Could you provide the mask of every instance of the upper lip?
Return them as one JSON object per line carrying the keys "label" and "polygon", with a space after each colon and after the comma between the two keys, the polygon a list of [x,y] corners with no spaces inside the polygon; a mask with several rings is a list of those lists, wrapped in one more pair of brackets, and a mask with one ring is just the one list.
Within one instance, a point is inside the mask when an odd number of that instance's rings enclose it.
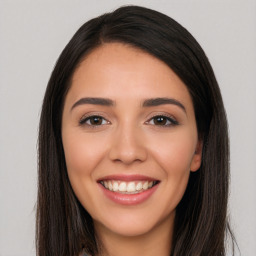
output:
{"label": "upper lip", "polygon": [[100,178],[97,180],[98,182],[106,180],[112,180],[125,181],[129,182],[127,181],[155,181],[159,180],[152,177],[147,176],[138,174],[129,175],[125,174],[117,174],[115,175],[110,175],[104,176],[101,178]]}

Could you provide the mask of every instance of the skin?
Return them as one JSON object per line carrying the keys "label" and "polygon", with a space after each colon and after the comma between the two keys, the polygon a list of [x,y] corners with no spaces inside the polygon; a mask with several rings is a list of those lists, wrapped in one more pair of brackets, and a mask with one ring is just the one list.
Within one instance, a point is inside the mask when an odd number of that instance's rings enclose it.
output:
{"label": "skin", "polygon": [[[179,78],[166,64],[154,57],[138,49],[119,43],[109,43],[101,46],[90,53],[80,64],[74,73],[71,86],[65,100],[62,123],[62,138],[69,178],[73,189],[78,199],[93,218],[96,231],[103,244],[103,250],[101,255],[129,255],[170,255],[172,234],[176,207],[184,194],[188,181],[190,171],[196,171],[200,167],[202,143],[198,139],[194,110],[190,95],[185,85]],[[156,190],[146,201],[136,205],[123,205],[115,203],[106,197],[97,181],[105,176],[118,174],[127,175],[139,174],[148,176],[160,181]],[[147,107],[143,106],[143,102],[148,99],[166,97],[174,99],[182,104],[185,109],[175,104],[165,104]],[[115,103],[111,106],[106,106],[90,104],[74,104],[84,97],[109,98]],[[102,117],[97,125],[92,125],[90,115],[96,115]],[[155,116],[165,116],[162,122],[158,122]],[[81,119],[84,123],[80,124]]]}

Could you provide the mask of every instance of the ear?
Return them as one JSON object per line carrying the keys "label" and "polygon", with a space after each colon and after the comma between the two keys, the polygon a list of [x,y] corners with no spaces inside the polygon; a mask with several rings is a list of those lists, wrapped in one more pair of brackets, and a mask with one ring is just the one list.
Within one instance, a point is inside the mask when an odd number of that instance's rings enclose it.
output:
{"label": "ear", "polygon": [[190,168],[191,172],[195,172],[196,171],[200,168],[202,159],[202,152],[203,146],[203,142],[202,140],[198,140],[195,151],[194,155],[191,162]]}

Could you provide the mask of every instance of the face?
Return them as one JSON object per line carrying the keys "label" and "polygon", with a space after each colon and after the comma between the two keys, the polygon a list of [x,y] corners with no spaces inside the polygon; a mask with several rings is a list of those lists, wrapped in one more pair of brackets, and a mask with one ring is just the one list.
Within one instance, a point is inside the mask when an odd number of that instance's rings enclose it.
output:
{"label": "face", "polygon": [[100,230],[104,229],[119,235],[132,236],[141,235],[157,229],[162,223],[173,223],[176,207],[185,192],[190,172],[195,171],[200,167],[201,159],[201,144],[198,139],[194,110],[190,95],[185,85],[179,78],[166,64],[154,57],[137,49],[118,43],[109,43],[96,49],[86,57],[76,70],[73,76],[71,87],[65,100],[62,122],[62,137],[68,174],[73,189],[80,202],[93,218],[96,229]]}

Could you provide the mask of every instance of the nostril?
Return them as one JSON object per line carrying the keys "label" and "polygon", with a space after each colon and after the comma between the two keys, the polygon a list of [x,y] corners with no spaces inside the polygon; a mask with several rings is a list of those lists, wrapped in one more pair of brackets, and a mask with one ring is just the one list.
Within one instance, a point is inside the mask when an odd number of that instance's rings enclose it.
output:
{"label": "nostril", "polygon": [[118,163],[129,164],[133,163],[134,162],[142,162],[146,160],[147,158],[147,150],[142,147],[126,148],[118,147],[114,147],[110,150],[109,154],[109,158],[113,161]]}

